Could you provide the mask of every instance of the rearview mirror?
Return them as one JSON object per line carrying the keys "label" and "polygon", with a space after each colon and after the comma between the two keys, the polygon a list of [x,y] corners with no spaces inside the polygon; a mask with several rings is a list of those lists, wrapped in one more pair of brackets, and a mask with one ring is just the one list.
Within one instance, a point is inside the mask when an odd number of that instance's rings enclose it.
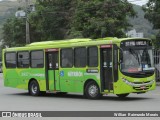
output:
{"label": "rearview mirror", "polygon": [[119,48],[119,54],[120,52],[119,57],[119,63],[122,63],[123,59],[123,49],[119,47],[118,50]]}

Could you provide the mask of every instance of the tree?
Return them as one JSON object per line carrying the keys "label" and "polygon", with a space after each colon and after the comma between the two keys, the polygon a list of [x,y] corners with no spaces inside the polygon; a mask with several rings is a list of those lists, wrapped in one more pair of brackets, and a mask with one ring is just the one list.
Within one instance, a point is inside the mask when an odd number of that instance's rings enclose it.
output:
{"label": "tree", "polygon": [[[143,7],[143,8],[145,12],[145,18],[149,20],[153,25],[153,29],[160,29],[160,21],[159,23],[160,17],[160,1],[156,0],[149,0],[146,6]],[[160,41],[160,30],[156,37],[156,40],[154,40],[155,46],[158,47],[159,47]]]}
{"label": "tree", "polygon": [[73,18],[71,22],[71,28],[70,35],[75,37],[78,35],[81,37],[100,38],[103,37],[125,37],[124,30],[128,27],[130,26],[127,20],[127,16],[133,16],[136,14],[135,13],[131,4],[126,1],[128,0],[77,0],[77,2],[74,15],[73,14]]}
{"label": "tree", "polygon": [[[37,8],[36,13],[33,13],[30,18],[32,28],[34,26],[35,31],[39,31],[40,38],[37,40],[45,40],[64,39],[69,38],[85,37],[90,38],[111,37],[124,37],[125,35],[124,30],[128,28],[130,25],[127,20],[127,16],[132,16],[132,18],[135,14],[135,13],[131,4],[126,1],[128,0],[49,0],[43,1],[39,0],[37,3]],[[34,33],[34,30],[31,32]]]}
{"label": "tree", "polygon": [[160,22],[159,21],[160,17],[159,13],[160,15],[160,1],[156,0],[149,0],[146,7],[144,7],[145,14],[145,18],[147,18],[152,24],[153,22],[153,28],[155,29],[159,29],[160,27]]}
{"label": "tree", "polygon": [[8,46],[12,47],[13,46],[17,46],[24,45],[25,43],[25,21],[23,19],[19,19],[14,17],[9,19],[6,21],[6,22],[3,26],[3,40],[4,38],[3,42],[3,46],[7,45]]}
{"label": "tree", "polygon": [[72,4],[73,1],[74,3],[74,0],[49,0],[43,1],[39,0],[37,3],[36,13],[31,14],[30,19],[31,24],[32,28],[34,26],[36,31],[38,30],[40,34],[41,32],[40,40],[53,40],[65,39],[67,35],[68,29],[70,29],[69,27],[70,19],[72,16],[70,11]]}
{"label": "tree", "polygon": [[[39,41],[56,40],[81,37],[86,38],[93,38],[114,37],[124,37],[125,35],[124,30],[128,28],[130,25],[127,20],[127,16],[134,16],[135,14],[133,9],[132,4],[128,3],[127,0],[37,0],[36,5],[36,12],[30,13],[28,16],[30,27],[30,34],[31,42]],[[4,41],[5,45],[16,46],[25,44],[25,19],[10,18],[6,23],[3,28],[4,32]]]}

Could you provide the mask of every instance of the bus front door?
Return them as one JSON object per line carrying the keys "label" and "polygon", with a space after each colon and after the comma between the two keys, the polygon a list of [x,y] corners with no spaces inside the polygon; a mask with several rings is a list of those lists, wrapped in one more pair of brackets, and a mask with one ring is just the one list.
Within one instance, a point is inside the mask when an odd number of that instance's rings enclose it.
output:
{"label": "bus front door", "polygon": [[108,90],[108,92],[112,92],[110,91],[113,90],[113,69],[112,71],[113,67],[112,56],[113,55],[112,52],[112,45],[107,45],[102,47],[101,48],[101,83],[102,93],[104,90]]}
{"label": "bus front door", "polygon": [[53,49],[49,50],[45,50],[47,51],[46,54],[46,87],[47,91],[56,91],[60,90],[59,83],[59,61],[58,63],[59,59],[59,53],[58,49]]}

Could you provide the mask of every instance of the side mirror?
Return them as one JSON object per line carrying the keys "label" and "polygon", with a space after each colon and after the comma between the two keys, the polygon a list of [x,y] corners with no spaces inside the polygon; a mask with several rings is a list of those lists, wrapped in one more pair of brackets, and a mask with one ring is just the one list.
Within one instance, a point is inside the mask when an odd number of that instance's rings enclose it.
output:
{"label": "side mirror", "polygon": [[120,52],[119,57],[119,63],[122,63],[123,59],[123,49],[119,47],[119,54]]}

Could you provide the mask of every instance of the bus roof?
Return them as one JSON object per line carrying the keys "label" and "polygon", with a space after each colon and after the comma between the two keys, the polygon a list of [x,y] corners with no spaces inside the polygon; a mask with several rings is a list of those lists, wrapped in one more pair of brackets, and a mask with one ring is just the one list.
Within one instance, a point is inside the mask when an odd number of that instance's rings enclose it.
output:
{"label": "bus roof", "polygon": [[82,39],[78,38],[80,39],[75,39],[61,40],[57,40],[49,41],[39,42],[35,42],[28,45],[26,46],[37,46],[41,45],[39,46],[43,45],[41,46],[46,45],[53,45],[57,44],[55,45],[62,44],[67,44],[72,43],[83,42],[87,42],[93,40],[91,39],[85,39],[87,38]]}
{"label": "bus roof", "polygon": [[146,38],[123,38],[119,39],[114,37],[108,37],[106,38],[91,39],[87,38],[79,38],[75,39],[61,40],[46,41],[42,42],[35,42],[27,45],[23,47],[18,47],[6,48],[5,51],[23,50],[32,50],[37,49],[54,48],[63,48],[68,47],[85,46],[99,45],[104,44],[117,44],[121,42],[121,41],[128,40],[137,40],[141,39],[141,40],[145,39],[146,40],[150,40]]}

